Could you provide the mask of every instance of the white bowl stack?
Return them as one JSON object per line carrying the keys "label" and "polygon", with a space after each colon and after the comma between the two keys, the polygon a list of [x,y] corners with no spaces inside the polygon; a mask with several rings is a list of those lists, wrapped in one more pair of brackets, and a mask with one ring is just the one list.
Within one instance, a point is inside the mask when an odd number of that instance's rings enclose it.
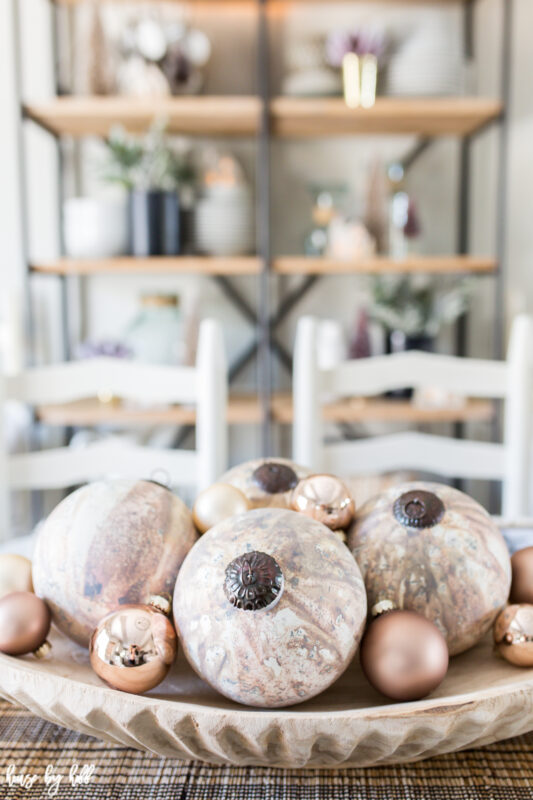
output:
{"label": "white bowl stack", "polygon": [[251,195],[247,186],[218,184],[207,188],[196,206],[195,225],[196,247],[198,251],[210,255],[229,256],[246,255],[254,250],[254,211]]}

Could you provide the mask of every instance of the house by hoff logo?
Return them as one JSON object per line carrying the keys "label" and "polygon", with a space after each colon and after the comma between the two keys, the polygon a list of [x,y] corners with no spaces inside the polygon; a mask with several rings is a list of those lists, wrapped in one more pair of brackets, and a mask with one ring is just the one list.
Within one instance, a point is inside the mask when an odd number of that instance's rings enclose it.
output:
{"label": "house by hoff logo", "polygon": [[37,774],[22,770],[18,771],[15,764],[9,764],[6,770],[5,783],[11,787],[18,787],[23,790],[29,790],[39,783],[43,784],[43,796],[52,798],[57,795],[60,787],[64,782],[73,787],[88,786],[93,779],[96,768],[95,764],[81,766],[75,761],[67,773],[60,772],[53,764],[48,764],[43,774]]}

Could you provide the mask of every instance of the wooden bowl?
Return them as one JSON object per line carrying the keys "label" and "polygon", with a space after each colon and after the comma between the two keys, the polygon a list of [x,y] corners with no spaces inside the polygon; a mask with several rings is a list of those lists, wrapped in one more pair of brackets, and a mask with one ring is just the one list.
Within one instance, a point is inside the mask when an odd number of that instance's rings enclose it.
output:
{"label": "wooden bowl", "polygon": [[368,685],[361,672],[357,657],[341,678],[324,693],[300,705],[288,709],[262,710],[240,706],[215,693],[179,658],[165,682],[145,696],[130,695],[107,688],[90,669],[87,652],[54,630],[51,637],[53,648],[50,660],[37,661],[33,656],[18,658],[0,655],[0,695],[57,724],[116,743],[178,759],[198,759],[214,763],[290,767],[356,767],[412,761],[442,753],[482,745],[533,730],[533,670],[514,667],[493,654],[490,636],[471,650],[453,659],[446,679],[432,696],[422,701],[391,705]]}

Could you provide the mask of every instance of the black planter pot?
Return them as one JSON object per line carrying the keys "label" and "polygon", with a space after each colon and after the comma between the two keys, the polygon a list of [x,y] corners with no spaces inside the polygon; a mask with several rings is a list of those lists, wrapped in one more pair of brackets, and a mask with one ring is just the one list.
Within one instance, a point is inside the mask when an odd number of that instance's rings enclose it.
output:
{"label": "black planter pot", "polygon": [[129,214],[131,245],[131,251],[133,255],[138,257],[168,255],[176,255],[180,253],[180,224],[179,199],[176,192],[168,192],[160,190],[132,190],[129,196]]}
{"label": "black planter pot", "polygon": [[[434,348],[434,338],[425,335],[413,336],[408,336],[400,331],[386,331],[386,353],[388,354],[416,350],[427,352],[433,352]],[[386,393],[387,397],[403,399],[410,399],[413,394],[412,388],[406,388],[392,391]]]}

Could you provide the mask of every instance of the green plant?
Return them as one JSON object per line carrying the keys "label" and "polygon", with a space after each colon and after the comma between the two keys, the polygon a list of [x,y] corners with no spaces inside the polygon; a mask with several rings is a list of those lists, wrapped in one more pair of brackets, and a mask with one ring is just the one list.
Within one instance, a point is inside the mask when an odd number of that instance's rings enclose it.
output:
{"label": "green plant", "polygon": [[373,278],[371,287],[372,301],[369,310],[370,317],[382,325],[386,331],[400,330],[407,336],[422,336],[435,337],[443,325],[452,323],[465,313],[469,305],[472,289],[471,282],[464,280],[451,282],[443,278],[432,278],[428,276],[390,275]]}
{"label": "green plant", "polygon": [[128,190],[136,189],[145,190],[161,190],[173,191],[185,185],[192,185],[197,177],[191,149],[182,144],[170,141],[165,132],[165,123],[159,121],[154,123],[143,139],[130,136],[121,128],[114,128],[106,142],[107,156],[102,176],[105,181],[119,184]]}

